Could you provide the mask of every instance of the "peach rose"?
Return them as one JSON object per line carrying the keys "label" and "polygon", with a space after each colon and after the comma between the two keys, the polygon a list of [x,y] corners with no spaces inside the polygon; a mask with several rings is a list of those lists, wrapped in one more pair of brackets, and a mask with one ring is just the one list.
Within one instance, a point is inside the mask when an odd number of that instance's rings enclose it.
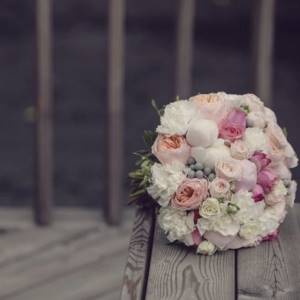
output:
{"label": "peach rose", "polygon": [[173,135],[171,136],[159,134],[156,139],[152,147],[152,152],[162,164],[170,164],[177,161],[185,164],[190,156],[190,152],[191,148],[187,143],[185,137],[178,135]]}
{"label": "peach rose", "polygon": [[228,103],[229,102],[225,101],[224,93],[219,92],[221,93],[200,94],[190,98],[191,101],[195,103],[198,108],[199,111],[202,118],[215,121],[217,123],[218,123],[224,118],[227,113],[227,109]]}
{"label": "peach rose", "polygon": [[212,197],[217,198],[227,198],[230,192],[230,185],[228,181],[224,179],[220,178],[215,178],[209,185],[209,190]]}
{"label": "peach rose", "polygon": [[250,153],[249,149],[247,145],[244,141],[240,140],[236,140],[235,142],[231,144],[231,148],[230,149],[232,157],[239,160],[247,159],[249,157]]}
{"label": "peach rose", "polygon": [[177,190],[174,196],[171,201],[173,207],[182,210],[192,210],[200,207],[202,203],[208,195],[208,181],[205,179],[199,179],[195,178],[193,179],[188,179],[184,180]]}
{"label": "peach rose", "polygon": [[240,180],[242,176],[242,168],[239,160],[237,160],[229,158],[230,159],[221,160],[217,161],[216,166],[215,164],[215,169],[217,177],[223,178],[229,181],[238,180]]}

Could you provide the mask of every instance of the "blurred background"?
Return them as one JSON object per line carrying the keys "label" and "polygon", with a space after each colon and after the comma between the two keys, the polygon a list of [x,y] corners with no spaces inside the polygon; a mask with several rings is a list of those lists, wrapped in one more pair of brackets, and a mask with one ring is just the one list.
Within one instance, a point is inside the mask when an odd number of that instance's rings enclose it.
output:
{"label": "blurred background", "polygon": [[[55,144],[55,204],[94,207],[101,204],[104,187],[104,173],[105,121],[106,84],[107,0],[73,0],[69,1],[54,1],[54,20],[55,114]],[[0,5],[0,123],[1,150],[0,159],[0,205],[24,206],[31,203],[33,196],[33,145],[34,129],[30,114],[34,101],[33,71],[35,43],[34,0],[1,0]],[[124,173],[124,186],[127,191],[126,174],[133,164],[132,152],[143,146],[141,136],[144,129],[153,129],[157,121],[149,103],[153,97],[161,105],[173,99],[174,81],[175,46],[177,5],[173,5],[175,0],[149,1],[128,0],[126,5],[125,100],[125,143],[124,156],[126,161]],[[231,93],[244,93],[252,91],[250,76],[251,63],[250,56],[250,24],[249,1],[204,0],[197,1],[196,10],[195,41],[193,68],[193,93],[224,90]],[[290,141],[300,153],[300,140],[298,136],[300,106],[298,96],[300,92],[299,77],[300,69],[298,55],[300,48],[300,2],[291,0],[277,2],[275,29],[273,103],[281,125],[287,127]],[[299,180],[300,170],[295,170],[295,176]]]}
{"label": "blurred background", "polygon": [[[35,196],[35,166],[36,160],[34,107],[36,99],[36,5],[38,0],[0,0],[0,234],[0,299],[21,300],[92,300],[98,299],[113,300],[119,298],[129,239],[133,223],[133,212],[129,209],[124,209],[122,227],[111,227],[106,224],[100,209],[107,200],[106,191],[107,108],[108,8],[109,1],[99,0],[53,0],[54,126],[54,187],[55,221],[51,226],[42,228],[34,225],[30,208]],[[124,144],[123,153],[125,168],[114,171],[123,177],[122,205],[126,205],[128,197],[128,185],[127,174],[134,164],[133,152],[143,147],[142,136],[144,129],[155,129],[158,119],[150,104],[152,98],[161,106],[175,99],[176,42],[178,6],[180,0],[154,0],[150,1],[126,0],[124,126]],[[192,93],[220,91],[239,94],[253,92],[251,49],[251,1],[231,0],[201,0],[196,1],[192,78]],[[288,138],[299,155],[300,151],[299,129],[300,125],[299,81],[300,77],[300,1],[286,0],[276,2],[272,102],[280,124],[288,129]],[[294,170],[294,178],[299,181],[300,172],[300,168]]]}

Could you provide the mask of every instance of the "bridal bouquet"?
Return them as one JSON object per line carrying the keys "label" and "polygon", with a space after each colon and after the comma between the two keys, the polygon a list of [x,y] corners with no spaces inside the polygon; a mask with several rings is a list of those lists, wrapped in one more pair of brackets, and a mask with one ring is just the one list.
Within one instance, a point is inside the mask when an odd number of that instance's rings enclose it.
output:
{"label": "bridal bouquet", "polygon": [[265,106],[261,100],[253,94],[235,95],[220,92],[208,94],[199,94],[187,100],[178,100],[167,105],[162,110],[153,104],[160,115],[160,123],[154,132],[146,131],[144,138],[149,149],[135,153],[139,158],[137,162],[137,169],[130,173],[133,190],[131,197],[143,205],[157,205],[158,223],[171,243],[177,241],[196,248],[197,253],[211,255],[217,250],[223,250],[254,246],[265,240],[271,240],[277,237],[280,223],[284,220],[288,206],[293,207],[297,185],[291,178],[290,168],[296,167],[299,161],[292,147],[287,140],[285,131],[279,127],[274,112]]}

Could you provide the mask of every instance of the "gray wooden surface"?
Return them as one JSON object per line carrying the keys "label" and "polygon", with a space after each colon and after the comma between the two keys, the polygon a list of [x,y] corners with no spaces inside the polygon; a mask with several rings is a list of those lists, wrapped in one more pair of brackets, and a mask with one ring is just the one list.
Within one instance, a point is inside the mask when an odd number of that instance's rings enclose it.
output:
{"label": "gray wooden surface", "polygon": [[[196,299],[222,299],[226,300],[239,299],[243,300],[266,299],[300,299],[300,204],[295,204],[294,208],[290,210],[286,219],[280,228],[280,236],[277,241],[265,242],[257,247],[219,253],[209,257],[195,255],[193,251],[182,246],[168,243],[160,228],[156,224],[153,237],[149,236],[149,241],[153,240],[151,254],[148,258],[148,262],[143,262],[143,266],[148,265],[149,269],[144,271],[144,281],[134,286],[137,290],[143,288],[147,291],[144,298],[141,293],[132,292],[121,299],[143,299],[152,300],[162,299],[166,300],[173,299],[191,300]],[[130,260],[135,261],[135,252],[131,250]],[[139,230],[134,228],[134,237]],[[142,233],[152,232],[139,229]],[[136,222],[135,226],[141,226],[141,223]],[[142,240],[147,240],[143,233]],[[127,281],[126,275],[123,288]],[[134,240],[139,240],[135,236]],[[143,269],[139,268],[139,272]]]}
{"label": "gray wooden surface", "polygon": [[78,209],[58,209],[54,216],[54,225],[44,228],[37,227],[32,224],[31,212],[23,210],[0,208],[0,300],[21,300],[115,300],[120,298],[123,273],[128,250],[128,243],[133,224],[133,212],[126,210],[124,214],[126,218],[120,228],[108,227],[97,211],[86,211]]}

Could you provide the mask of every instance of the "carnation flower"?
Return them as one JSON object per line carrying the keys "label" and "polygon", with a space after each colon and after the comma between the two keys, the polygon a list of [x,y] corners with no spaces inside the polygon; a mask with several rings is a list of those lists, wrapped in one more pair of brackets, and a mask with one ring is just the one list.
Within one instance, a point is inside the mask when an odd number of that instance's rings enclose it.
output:
{"label": "carnation flower", "polygon": [[167,207],[165,208],[161,208],[159,212],[158,218],[158,222],[160,226],[166,234],[169,241],[172,242],[179,240],[185,239],[187,236],[191,235],[194,229],[193,214],[188,214],[184,211],[180,211],[171,207]]}
{"label": "carnation flower", "polygon": [[160,205],[164,207],[168,205],[171,198],[176,191],[178,187],[185,178],[183,171],[184,165],[178,163],[163,165],[156,163],[151,167],[152,180],[152,184],[148,187],[147,191],[153,198],[153,199],[157,200]]}
{"label": "carnation flower", "polygon": [[196,112],[194,104],[192,102],[185,100],[181,100],[179,101],[173,102],[169,104],[165,107],[164,113],[160,120],[160,124],[156,130],[158,133],[170,135],[185,135],[187,131],[189,124]]}
{"label": "carnation flower", "polygon": [[262,226],[259,220],[258,219],[256,220],[250,220],[242,225],[240,230],[239,233],[240,237],[241,237],[247,240],[255,242],[259,237],[259,236],[262,232]]}

